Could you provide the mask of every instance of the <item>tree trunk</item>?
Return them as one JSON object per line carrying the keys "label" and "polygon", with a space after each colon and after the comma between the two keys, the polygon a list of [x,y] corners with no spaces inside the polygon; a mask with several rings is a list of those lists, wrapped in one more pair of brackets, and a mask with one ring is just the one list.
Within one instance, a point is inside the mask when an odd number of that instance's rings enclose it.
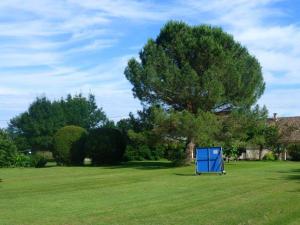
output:
{"label": "tree trunk", "polygon": [[192,163],[193,159],[193,155],[195,146],[195,144],[193,140],[194,139],[189,139],[188,144],[186,146],[186,151],[185,164],[189,164]]}
{"label": "tree trunk", "polygon": [[259,160],[262,160],[262,158],[263,146],[261,144],[259,147]]}

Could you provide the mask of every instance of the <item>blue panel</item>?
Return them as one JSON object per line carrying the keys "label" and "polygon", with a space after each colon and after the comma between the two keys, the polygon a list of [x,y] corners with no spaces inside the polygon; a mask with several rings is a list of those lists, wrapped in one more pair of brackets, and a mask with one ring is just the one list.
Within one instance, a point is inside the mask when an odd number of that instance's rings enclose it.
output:
{"label": "blue panel", "polygon": [[214,172],[222,172],[223,169],[222,149],[221,147],[214,147],[210,148],[197,148],[196,151],[196,171],[197,173]]}

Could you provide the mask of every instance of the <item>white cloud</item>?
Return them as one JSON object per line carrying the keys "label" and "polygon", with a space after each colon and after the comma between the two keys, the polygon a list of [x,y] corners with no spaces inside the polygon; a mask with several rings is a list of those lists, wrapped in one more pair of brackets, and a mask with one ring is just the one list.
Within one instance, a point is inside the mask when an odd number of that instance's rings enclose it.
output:
{"label": "white cloud", "polygon": [[[300,113],[300,107],[289,96],[298,96],[300,88],[285,90],[286,86],[280,86],[300,84],[300,48],[299,44],[300,36],[300,27],[297,21],[279,24],[275,22],[286,16],[285,9],[274,6],[277,0],[178,0],[171,3],[159,1],[93,0],[76,0],[56,1],[54,5],[52,0],[1,0],[0,5],[0,14],[8,20],[0,20],[0,109],[8,118],[22,109],[25,110],[34,97],[44,93],[52,98],[58,98],[68,93],[89,92],[95,93],[98,101],[110,115],[119,116],[135,110],[139,107],[138,101],[132,98],[130,86],[124,77],[123,72],[131,52],[138,52],[141,42],[131,46],[120,46],[120,53],[111,54],[105,62],[100,62],[86,63],[88,57],[92,55],[96,58],[95,52],[99,54],[108,49],[112,49],[123,41],[125,29],[121,31],[118,26],[114,27],[116,22],[122,21],[124,26],[129,25],[135,27],[153,24],[161,24],[170,19],[180,19],[190,21],[194,24],[205,23],[221,26],[249,49],[250,53],[255,55],[262,64],[264,75],[268,88],[260,103],[267,105],[271,113],[275,110],[286,115],[295,115]],[[80,58],[80,63],[70,63],[74,57]],[[122,48],[127,48],[128,52],[121,52]],[[43,67],[34,71],[32,67]],[[1,114],[0,120],[4,120]],[[277,89],[273,90],[274,85]]]}

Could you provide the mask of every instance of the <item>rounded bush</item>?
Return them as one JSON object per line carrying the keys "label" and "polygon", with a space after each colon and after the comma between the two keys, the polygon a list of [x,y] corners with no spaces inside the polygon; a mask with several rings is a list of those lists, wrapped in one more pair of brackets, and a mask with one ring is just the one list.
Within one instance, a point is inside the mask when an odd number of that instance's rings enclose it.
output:
{"label": "rounded bush", "polygon": [[112,128],[98,128],[91,131],[88,136],[86,143],[86,147],[85,148],[89,158],[91,158],[93,165],[108,164],[114,163],[122,161],[124,153],[126,146],[125,138],[119,130]]}
{"label": "rounded bush", "polygon": [[58,165],[82,165],[84,160],[85,156],[84,146],[87,135],[87,131],[83,128],[76,126],[66,126],[57,131],[54,137],[54,150],[53,155]]}
{"label": "rounded bush", "polygon": [[14,166],[15,161],[17,154],[17,148],[13,142],[9,137],[5,131],[0,130],[0,167],[7,167]]}
{"label": "rounded bush", "polygon": [[263,160],[273,161],[277,159],[276,158],[273,152],[269,152],[267,153],[263,156]]}

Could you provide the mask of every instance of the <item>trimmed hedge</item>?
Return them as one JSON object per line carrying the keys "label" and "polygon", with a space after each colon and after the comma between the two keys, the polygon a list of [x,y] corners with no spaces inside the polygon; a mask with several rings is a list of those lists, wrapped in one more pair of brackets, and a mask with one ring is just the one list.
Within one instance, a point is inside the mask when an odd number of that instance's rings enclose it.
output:
{"label": "trimmed hedge", "polygon": [[84,128],[76,126],[66,126],[57,131],[54,137],[54,150],[53,154],[54,158],[58,165],[82,165],[85,157],[85,153],[84,149],[85,141],[87,136],[87,132]]}
{"label": "trimmed hedge", "polygon": [[98,128],[91,131],[88,136],[85,147],[88,157],[90,157],[93,165],[110,164],[116,163],[122,161],[124,153],[126,146],[126,142],[124,137],[120,131],[114,128],[103,127],[105,128]]}

